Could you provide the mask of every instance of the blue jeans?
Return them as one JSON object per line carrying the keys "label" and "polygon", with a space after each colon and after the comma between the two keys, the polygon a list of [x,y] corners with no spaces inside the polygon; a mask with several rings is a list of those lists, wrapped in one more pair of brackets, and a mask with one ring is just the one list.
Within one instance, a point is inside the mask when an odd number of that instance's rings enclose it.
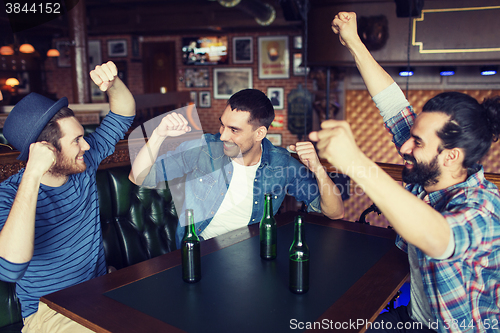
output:
{"label": "blue jeans", "polygon": [[423,332],[428,332],[430,333],[435,331],[428,328],[423,324],[415,321],[411,319],[408,313],[406,306],[400,306],[387,312],[380,314],[367,330],[366,333],[398,332],[402,333]]}

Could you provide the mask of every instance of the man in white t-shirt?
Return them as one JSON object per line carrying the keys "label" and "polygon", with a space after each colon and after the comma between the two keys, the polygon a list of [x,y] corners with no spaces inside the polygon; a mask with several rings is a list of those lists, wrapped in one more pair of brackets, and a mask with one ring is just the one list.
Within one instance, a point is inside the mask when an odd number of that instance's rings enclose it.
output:
{"label": "man in white t-shirt", "polygon": [[286,149],[272,145],[266,137],[269,127],[274,118],[274,109],[268,97],[261,91],[254,89],[245,89],[232,95],[220,119],[220,134],[204,134],[201,139],[184,142],[175,150],[158,157],[159,149],[165,138],[179,136],[191,130],[187,121],[181,114],[171,113],[164,117],[134,161],[129,178],[136,184],[154,188],[159,182],[176,178],[186,175],[185,197],[176,234],[176,241],[178,248],[184,232],[185,209],[190,208],[194,210],[196,231],[204,240],[247,225],[260,222],[264,208],[264,194],[272,193],[274,214],[275,215],[287,193],[307,205],[309,211],[321,212],[331,218],[342,218],[344,213],[340,192],[322,166],[312,142],[299,142],[289,148],[298,154],[302,163],[293,158]]}

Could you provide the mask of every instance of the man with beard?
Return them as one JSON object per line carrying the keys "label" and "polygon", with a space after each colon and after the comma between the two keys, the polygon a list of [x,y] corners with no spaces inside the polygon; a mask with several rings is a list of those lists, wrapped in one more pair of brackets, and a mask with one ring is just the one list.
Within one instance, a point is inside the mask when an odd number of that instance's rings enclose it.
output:
{"label": "man with beard", "polygon": [[0,279],[16,283],[16,293],[20,301],[24,323],[23,332],[90,332],[86,328],[48,308],[44,303],[39,303],[39,297],[91,279],[107,273],[101,234],[96,179],[96,172],[100,162],[114,151],[115,145],[129,128],[135,115],[135,104],[133,96],[117,75],[116,65],[109,61],[90,72],[91,77],[101,90],[107,92],[111,110],[94,133],[84,138],[84,130],[68,106],[68,101],[65,97],[55,102],[39,94],[32,93],[25,97],[13,108],[5,122],[4,134],[10,144],[20,151],[19,160],[26,161],[26,167],[0,184]]}
{"label": "man with beard", "polygon": [[221,117],[219,135],[206,134],[199,140],[193,140],[182,143],[175,151],[171,151],[157,158],[160,147],[166,137],[174,137],[182,135],[191,130],[187,121],[181,114],[171,113],[165,116],[153,132],[147,143],[135,158],[129,178],[136,184],[154,188],[159,183],[186,175],[185,198],[177,227],[176,242],[179,248],[184,231],[185,208],[193,208],[197,233],[203,239],[208,239],[235,229],[260,222],[264,213],[264,194],[272,193],[274,214],[276,214],[286,194],[290,194],[308,206],[308,211],[321,212],[331,218],[341,218],[343,214],[343,206],[340,193],[321,164],[315,150],[311,142],[299,142],[291,147],[298,155],[307,168],[290,155],[286,149],[273,146],[266,136],[269,127],[274,118],[274,110],[270,100],[263,92],[255,89],[244,89],[231,96]]}
{"label": "man with beard", "polygon": [[[411,273],[411,300],[408,307],[403,306],[380,315],[377,320],[376,331],[421,332],[496,332],[500,327],[500,198],[497,187],[485,179],[483,168],[478,163],[498,137],[500,126],[500,98],[487,99],[480,104],[470,96],[455,92],[442,93],[429,100],[417,117],[402,92],[393,80],[374,59],[361,41],[357,33],[355,13],[341,12],[333,19],[332,28],[352,54],[369,92],[383,116],[386,127],[393,136],[393,140],[405,161],[403,180],[407,184],[405,190],[364,155],[355,143],[350,127],[346,122],[324,121],[320,132],[312,133],[310,138],[318,142],[319,154],[341,170],[345,170],[382,211],[398,234],[397,245],[408,254]],[[373,174],[373,168],[378,168],[378,173]]]}

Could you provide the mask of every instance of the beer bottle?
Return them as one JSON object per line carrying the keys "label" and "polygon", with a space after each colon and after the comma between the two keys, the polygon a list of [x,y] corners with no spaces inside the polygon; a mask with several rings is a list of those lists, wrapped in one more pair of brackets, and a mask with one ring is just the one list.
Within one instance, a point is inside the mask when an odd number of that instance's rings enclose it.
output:
{"label": "beer bottle", "polygon": [[192,209],[186,209],[186,223],[184,236],[181,243],[182,263],[182,277],[185,282],[192,283],[198,282],[201,278],[201,264],[200,245],[200,241],[195,231],[194,216]]}
{"label": "beer bottle", "polygon": [[260,238],[260,255],[262,259],[268,260],[272,260],[276,258],[277,252],[277,227],[276,222],[273,215],[272,203],[271,198],[271,194],[265,194],[264,213],[262,220],[261,219],[259,228]]}
{"label": "beer bottle", "polygon": [[305,241],[302,216],[298,215],[295,220],[294,231],[294,238],[291,246],[289,250],[289,289],[294,293],[299,294],[306,293],[309,289],[309,248]]}

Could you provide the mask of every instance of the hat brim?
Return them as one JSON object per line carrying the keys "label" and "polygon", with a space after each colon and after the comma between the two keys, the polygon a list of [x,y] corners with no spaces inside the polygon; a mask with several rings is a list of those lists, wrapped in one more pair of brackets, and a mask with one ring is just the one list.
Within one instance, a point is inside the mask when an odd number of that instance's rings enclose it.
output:
{"label": "hat brim", "polygon": [[34,127],[39,130],[31,132],[29,136],[26,139],[24,145],[23,143],[23,148],[20,152],[19,156],[16,158],[19,160],[26,161],[28,158],[30,145],[36,141],[47,124],[58,111],[62,108],[68,106],[68,100],[65,96],[56,102],[39,118]]}

